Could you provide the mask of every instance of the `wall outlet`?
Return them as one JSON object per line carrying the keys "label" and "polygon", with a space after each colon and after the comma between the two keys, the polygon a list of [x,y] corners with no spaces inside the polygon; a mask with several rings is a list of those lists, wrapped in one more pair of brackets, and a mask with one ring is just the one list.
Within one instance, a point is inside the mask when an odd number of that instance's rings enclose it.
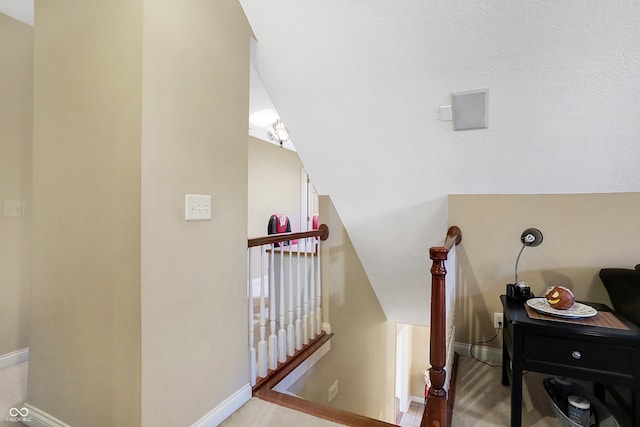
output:
{"label": "wall outlet", "polygon": [[338,379],[336,379],[333,384],[329,387],[328,392],[328,402],[330,402],[334,399],[338,392]]}
{"label": "wall outlet", "polygon": [[495,312],[494,315],[493,320],[495,330],[496,329],[502,328],[504,325],[502,325],[503,321],[503,313],[501,313]]}

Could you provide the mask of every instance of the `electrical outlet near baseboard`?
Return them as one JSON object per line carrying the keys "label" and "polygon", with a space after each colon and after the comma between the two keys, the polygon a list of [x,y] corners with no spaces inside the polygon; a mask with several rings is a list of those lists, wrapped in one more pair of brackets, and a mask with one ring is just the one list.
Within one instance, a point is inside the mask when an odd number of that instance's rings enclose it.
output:
{"label": "electrical outlet near baseboard", "polygon": [[498,329],[502,327],[503,317],[503,313],[501,313],[495,312],[494,314],[493,321],[495,330],[496,329]]}
{"label": "electrical outlet near baseboard", "polygon": [[336,379],[333,384],[332,384],[328,390],[328,401],[331,402],[337,394],[338,392],[338,379]]}

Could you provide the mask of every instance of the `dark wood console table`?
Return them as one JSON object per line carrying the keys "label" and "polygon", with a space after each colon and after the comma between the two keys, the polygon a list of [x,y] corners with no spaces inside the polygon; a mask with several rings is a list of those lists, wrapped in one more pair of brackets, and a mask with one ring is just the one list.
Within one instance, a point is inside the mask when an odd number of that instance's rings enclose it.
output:
{"label": "dark wood console table", "polygon": [[[640,328],[616,313],[615,317],[624,325],[626,329],[576,324],[531,318],[527,313],[524,302],[512,300],[501,294],[504,315],[502,377],[502,384],[507,385],[511,384],[511,427],[521,427],[522,395],[522,371],[533,371],[594,382],[594,390],[599,399],[604,400],[604,384],[623,386],[632,390],[632,404],[630,410],[633,425],[640,425]],[[613,313],[612,309],[603,304],[584,302],[600,312]]]}

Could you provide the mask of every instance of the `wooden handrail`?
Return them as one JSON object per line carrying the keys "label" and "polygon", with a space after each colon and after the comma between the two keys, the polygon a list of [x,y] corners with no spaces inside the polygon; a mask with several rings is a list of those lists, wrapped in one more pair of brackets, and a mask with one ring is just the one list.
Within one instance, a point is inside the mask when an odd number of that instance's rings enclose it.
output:
{"label": "wooden handrail", "polygon": [[329,227],[325,224],[321,224],[317,230],[313,230],[302,232],[296,232],[273,234],[272,235],[255,238],[248,238],[248,247],[253,247],[301,239],[312,237],[319,237],[323,241],[327,240],[329,236]]}
{"label": "wooden handrail", "polygon": [[459,227],[455,226],[451,226],[448,230],[443,247],[447,249],[447,253],[454,245],[458,245],[462,240],[462,233]]}
{"label": "wooden handrail", "polygon": [[447,393],[444,387],[446,376],[446,288],[446,273],[445,262],[452,247],[459,244],[462,239],[461,229],[453,225],[448,229],[443,246],[434,246],[429,249],[430,257],[433,263],[430,271],[432,276],[431,304],[430,357],[431,368],[429,370],[429,374],[431,385],[429,389],[425,411],[422,422],[420,427],[443,427],[451,425],[447,415]]}

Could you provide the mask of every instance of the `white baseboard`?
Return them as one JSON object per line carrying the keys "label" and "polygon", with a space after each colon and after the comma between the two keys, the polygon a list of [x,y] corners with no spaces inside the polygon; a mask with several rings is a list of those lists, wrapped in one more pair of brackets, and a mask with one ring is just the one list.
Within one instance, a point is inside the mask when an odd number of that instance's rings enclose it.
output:
{"label": "white baseboard", "polygon": [[425,403],[425,399],[424,396],[417,396],[411,395],[410,397],[410,401],[413,402],[421,403]]}
{"label": "white baseboard", "polygon": [[0,356],[0,369],[2,369],[24,362],[28,360],[29,352],[29,347],[24,347],[26,348],[9,353]]}
{"label": "white baseboard", "polygon": [[[249,384],[246,385],[229,397],[223,402],[202,418],[192,425],[192,427],[216,427],[248,401],[252,395],[252,390]],[[21,417],[20,421],[25,425],[29,427],[72,427],[49,414],[25,402],[23,410],[25,407],[29,412],[25,417]]]}
{"label": "white baseboard", "polygon": [[273,390],[282,393],[289,394],[288,389],[297,381],[326,354],[331,350],[331,341],[328,340],[317,350],[297,367],[274,387]]}
{"label": "white baseboard", "polygon": [[22,424],[23,424],[29,427],[70,427],[69,425],[61,421],[49,414],[25,402],[24,407],[29,411],[28,415],[21,420]]}
{"label": "white baseboard", "polygon": [[[474,345],[473,348],[473,354],[475,358],[479,359],[488,363],[497,364],[502,363],[502,348],[497,348]],[[455,352],[462,356],[466,356],[471,357],[470,351],[472,346],[469,344],[456,342],[454,346]]]}
{"label": "white baseboard", "polygon": [[233,394],[211,411],[191,426],[194,427],[215,427],[222,423],[227,418],[252,398],[252,388],[248,383]]}

